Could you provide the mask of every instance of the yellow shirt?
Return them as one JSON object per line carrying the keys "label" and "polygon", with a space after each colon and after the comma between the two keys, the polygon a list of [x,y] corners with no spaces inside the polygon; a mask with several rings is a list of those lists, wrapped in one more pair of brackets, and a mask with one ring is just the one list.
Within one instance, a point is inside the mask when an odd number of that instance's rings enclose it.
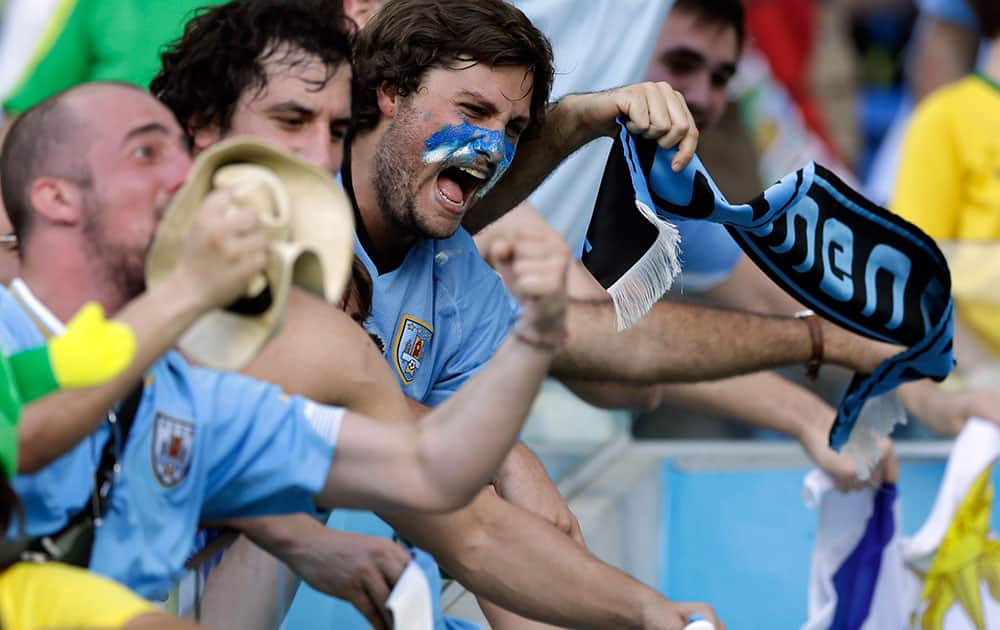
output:
{"label": "yellow shirt", "polygon": [[0,626],[5,630],[40,630],[50,628],[87,628],[118,629],[143,614],[158,612],[157,608],[117,583],[80,569],[56,563],[18,563],[0,574]]}
{"label": "yellow shirt", "polygon": [[[979,241],[965,249],[963,258],[956,257],[954,249],[944,246],[952,272],[958,316],[1000,357],[1000,277],[995,260],[1000,260],[1000,87],[983,76],[971,75],[928,96],[916,109],[903,145],[900,168],[891,210],[917,225],[938,241]],[[995,248],[986,241],[997,241]]]}

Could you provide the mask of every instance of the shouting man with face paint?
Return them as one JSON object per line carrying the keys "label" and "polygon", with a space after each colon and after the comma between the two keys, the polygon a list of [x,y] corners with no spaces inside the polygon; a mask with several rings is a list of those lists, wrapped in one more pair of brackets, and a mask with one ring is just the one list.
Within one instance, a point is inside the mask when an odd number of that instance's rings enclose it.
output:
{"label": "shouting man with face paint", "polygon": [[[518,11],[501,2],[401,0],[387,4],[360,33],[355,53],[355,134],[345,154],[342,178],[359,218],[356,251],[374,277],[375,301],[370,329],[384,341],[386,356],[410,397],[430,406],[442,401],[487,360],[508,329],[514,311],[498,279],[477,254],[469,235],[459,226],[467,212],[479,223],[505,211],[569,152],[598,136],[615,134],[617,115],[628,115],[630,130],[652,137],[663,134],[660,145],[675,143],[680,127],[688,135],[690,113],[676,114],[667,84],[646,84],[600,94],[568,96],[546,112],[545,104],[552,77],[551,54],[544,39]],[[571,303],[568,344],[552,367],[556,375],[642,384],[727,376],[754,369],[809,360],[813,350],[807,327],[790,318],[768,318],[678,304],[659,304],[632,329],[617,334],[614,307],[607,301]],[[823,323],[827,360],[867,372],[892,352]],[[484,37],[485,14],[504,26],[493,39]],[[511,145],[519,150],[506,176],[492,192],[487,190],[508,165]]]}

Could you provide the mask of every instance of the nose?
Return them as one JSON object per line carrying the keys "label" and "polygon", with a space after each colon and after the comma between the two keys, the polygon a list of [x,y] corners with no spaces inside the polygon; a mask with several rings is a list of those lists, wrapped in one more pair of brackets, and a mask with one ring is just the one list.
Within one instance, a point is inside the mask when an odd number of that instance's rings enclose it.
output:
{"label": "nose", "polygon": [[505,136],[505,130],[502,126],[499,130],[488,129],[487,132],[480,136],[474,146],[475,152],[479,155],[484,157],[491,162],[500,161],[506,156],[507,150],[507,144]]}
{"label": "nose", "polygon": [[191,167],[191,159],[187,151],[182,150],[178,150],[169,170],[166,176],[166,188],[172,194],[178,190],[185,182]]}
{"label": "nose", "polygon": [[682,86],[675,88],[683,94],[689,106],[691,106],[706,110],[710,107],[712,92],[711,76],[709,72],[699,72]]}
{"label": "nose", "polygon": [[342,156],[342,148],[334,142],[329,129],[324,125],[315,125],[313,132],[309,134],[304,134],[295,151],[296,155],[306,161],[334,173],[339,167]]}

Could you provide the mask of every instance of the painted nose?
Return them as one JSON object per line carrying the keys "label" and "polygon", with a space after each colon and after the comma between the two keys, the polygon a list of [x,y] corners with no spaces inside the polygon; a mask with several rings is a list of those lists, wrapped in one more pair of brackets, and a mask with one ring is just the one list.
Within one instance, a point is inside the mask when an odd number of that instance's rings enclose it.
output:
{"label": "painted nose", "polygon": [[489,162],[494,163],[503,160],[507,153],[507,149],[503,130],[497,131],[490,130],[483,135],[476,144],[475,149],[477,154],[486,158]]}

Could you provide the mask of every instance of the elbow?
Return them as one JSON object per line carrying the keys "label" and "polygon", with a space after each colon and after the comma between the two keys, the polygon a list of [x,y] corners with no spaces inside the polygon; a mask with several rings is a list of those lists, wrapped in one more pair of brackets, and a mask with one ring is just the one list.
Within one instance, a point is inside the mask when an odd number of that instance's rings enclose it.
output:
{"label": "elbow", "polygon": [[412,510],[429,513],[444,513],[456,511],[468,505],[485,485],[486,481],[479,483],[479,479],[471,479],[469,472],[449,466],[442,466],[442,462],[449,461],[443,456],[432,452],[424,448],[417,448],[415,454],[414,470],[418,473],[413,476],[416,481],[414,491],[408,498],[412,503],[406,507]]}

